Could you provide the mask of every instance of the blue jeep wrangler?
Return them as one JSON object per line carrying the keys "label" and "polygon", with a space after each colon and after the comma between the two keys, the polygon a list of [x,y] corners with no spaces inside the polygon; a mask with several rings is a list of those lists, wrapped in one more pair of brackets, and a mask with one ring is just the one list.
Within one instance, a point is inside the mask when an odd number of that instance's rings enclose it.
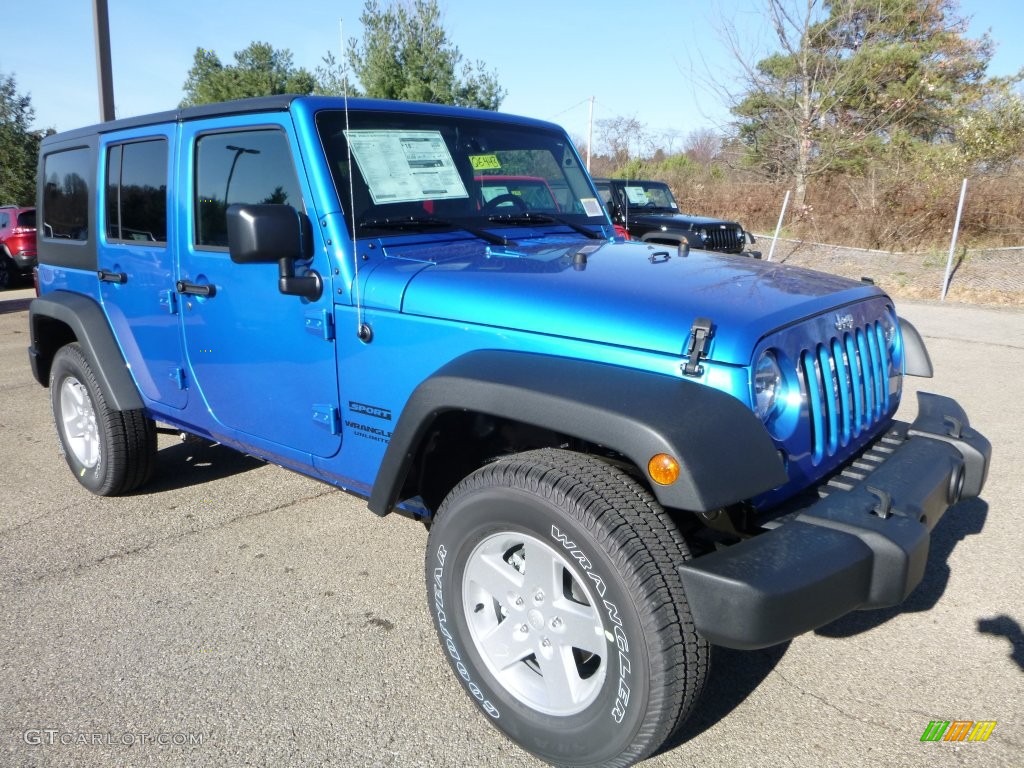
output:
{"label": "blue jeep wrangler", "polygon": [[[93,494],[127,494],[145,484],[157,464],[156,425],[216,441],[361,495],[378,516],[398,510],[429,525],[425,578],[429,610],[456,677],[490,721],[523,747],[553,764],[627,765],[656,751],[695,708],[708,668],[709,644],[748,649],[777,644],[857,609],[897,605],[922,581],[932,528],[956,501],[979,495],[986,477],[991,448],[950,398],[922,394],[914,423],[895,422],[903,374],[929,375],[932,367],[920,337],[881,290],[867,284],[725,254],[614,240],[611,222],[568,136],[553,124],[496,114],[421,104],[271,96],[123,120],[46,137],[39,158],[39,295],[30,308],[30,360],[36,380],[49,389],[59,440],[72,473]],[[539,210],[516,192],[495,193],[488,176],[542,179],[554,198]]]}

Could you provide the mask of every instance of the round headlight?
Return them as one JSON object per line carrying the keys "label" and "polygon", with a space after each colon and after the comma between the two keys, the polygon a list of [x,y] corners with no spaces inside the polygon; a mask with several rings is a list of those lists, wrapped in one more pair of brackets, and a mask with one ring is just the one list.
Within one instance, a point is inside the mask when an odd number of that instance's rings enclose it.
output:
{"label": "round headlight", "polygon": [[775,355],[770,349],[762,353],[755,366],[753,379],[754,403],[757,415],[763,420],[767,419],[773,411],[782,389],[783,381],[782,372]]}
{"label": "round headlight", "polygon": [[887,309],[883,314],[881,320],[882,335],[888,359],[894,370],[890,374],[903,372],[903,353],[902,336],[897,315],[893,309]]}

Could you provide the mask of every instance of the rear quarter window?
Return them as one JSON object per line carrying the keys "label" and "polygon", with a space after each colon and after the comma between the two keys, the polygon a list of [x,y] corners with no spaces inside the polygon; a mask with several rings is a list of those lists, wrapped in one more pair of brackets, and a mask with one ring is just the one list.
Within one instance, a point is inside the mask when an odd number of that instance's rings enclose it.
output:
{"label": "rear quarter window", "polygon": [[84,241],[88,239],[89,208],[91,196],[90,186],[92,153],[89,148],[83,147],[52,153],[44,157],[44,183],[42,199],[43,208],[42,217],[42,236],[46,238]]}

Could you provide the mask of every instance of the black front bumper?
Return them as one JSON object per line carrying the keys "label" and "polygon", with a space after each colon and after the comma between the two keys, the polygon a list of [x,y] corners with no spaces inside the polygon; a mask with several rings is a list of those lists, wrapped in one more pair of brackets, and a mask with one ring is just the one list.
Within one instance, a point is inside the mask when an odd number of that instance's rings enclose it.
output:
{"label": "black front bumper", "polygon": [[928,554],[930,532],[948,508],[960,500],[978,496],[986,480],[991,453],[989,440],[970,428],[965,412],[949,397],[919,393],[919,413],[913,424],[896,423],[890,433],[891,453],[866,478],[846,490],[835,491],[775,529],[678,566],[698,632],[715,644],[744,650],[771,646],[828,623],[853,610],[898,605],[922,580]]}

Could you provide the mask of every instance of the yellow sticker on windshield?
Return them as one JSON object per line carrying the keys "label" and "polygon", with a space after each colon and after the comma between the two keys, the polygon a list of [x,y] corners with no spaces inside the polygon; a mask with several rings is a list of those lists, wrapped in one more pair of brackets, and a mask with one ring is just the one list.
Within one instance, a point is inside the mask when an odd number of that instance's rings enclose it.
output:
{"label": "yellow sticker on windshield", "polygon": [[489,155],[470,155],[469,159],[474,170],[484,170],[501,169],[501,165],[496,155],[491,154]]}

